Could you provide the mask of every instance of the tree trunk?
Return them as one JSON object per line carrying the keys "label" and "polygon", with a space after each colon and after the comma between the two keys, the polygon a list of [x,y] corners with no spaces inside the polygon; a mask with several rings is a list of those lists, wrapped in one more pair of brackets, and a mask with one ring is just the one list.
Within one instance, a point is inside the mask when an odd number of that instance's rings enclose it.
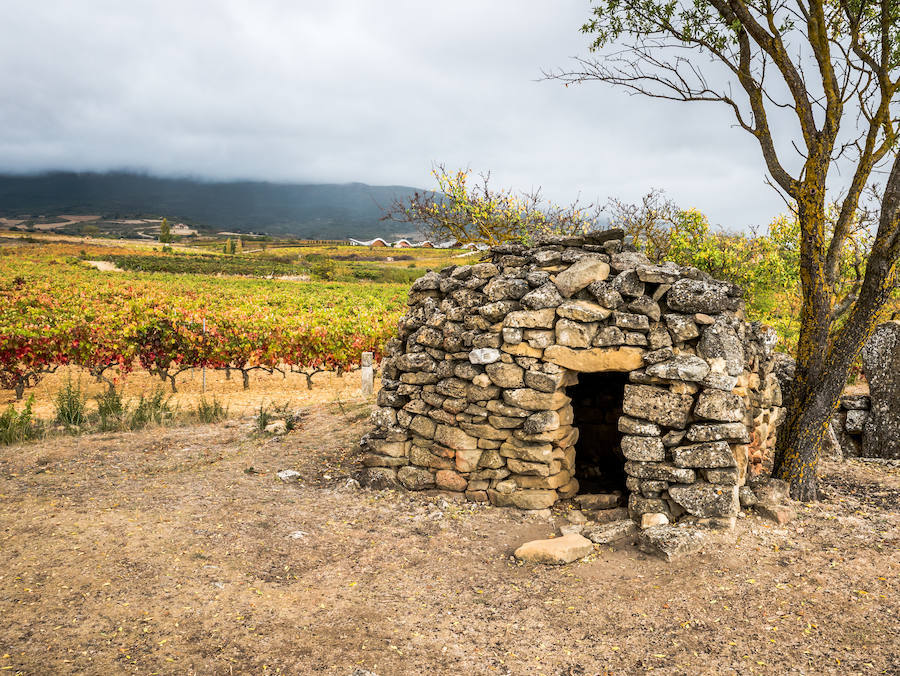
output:
{"label": "tree trunk", "polygon": [[241,370],[242,376],[243,390],[249,390],[249,371],[243,369]]}
{"label": "tree trunk", "polygon": [[779,431],[773,471],[773,476],[789,482],[791,498],[806,502],[817,500],[819,495],[817,480],[818,462],[823,441],[828,433],[829,425],[835,412],[847,377],[847,371],[827,370],[823,373],[797,375],[797,384],[802,385],[794,390],[788,407],[787,418]]}
{"label": "tree trunk", "polygon": [[[820,259],[814,255],[816,235],[801,243],[801,279],[803,283],[804,310],[797,356],[797,369],[787,419],[780,430],[772,475],[790,482],[792,498],[810,502],[818,497],[816,474],[820,449],[837,406],[851,367],[874,330],[896,285],[897,264],[900,253],[900,160],[899,156],[895,161],[885,190],[879,227],[859,295],[844,325],[834,331],[831,313],[833,298],[823,287],[824,271],[820,274]],[[819,232],[814,223],[805,224],[801,219],[801,227],[812,233]],[[801,217],[805,205],[801,200]],[[807,210],[806,217],[816,215]]]}
{"label": "tree trunk", "polygon": [[20,378],[15,382],[14,389],[17,401],[23,399],[25,388],[25,380]]}

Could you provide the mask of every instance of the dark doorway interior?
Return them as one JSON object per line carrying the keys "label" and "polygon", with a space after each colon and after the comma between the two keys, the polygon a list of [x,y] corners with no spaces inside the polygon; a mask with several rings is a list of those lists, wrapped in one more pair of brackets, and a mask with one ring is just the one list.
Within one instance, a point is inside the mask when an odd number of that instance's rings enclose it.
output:
{"label": "dark doorway interior", "polygon": [[581,493],[592,493],[619,490],[626,492],[624,467],[625,459],[621,450],[621,434],[618,430],[618,420],[623,411],[624,388],[628,381],[628,373],[579,373],[577,384],[568,388],[567,394],[571,397],[574,414],[574,424],[579,430],[579,438],[576,444],[575,475],[579,482]]}

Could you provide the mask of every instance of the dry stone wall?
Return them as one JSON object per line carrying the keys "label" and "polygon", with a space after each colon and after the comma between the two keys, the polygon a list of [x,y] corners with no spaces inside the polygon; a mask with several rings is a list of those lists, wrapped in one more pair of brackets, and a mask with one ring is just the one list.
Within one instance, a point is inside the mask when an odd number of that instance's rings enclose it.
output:
{"label": "dry stone wall", "polygon": [[863,368],[869,387],[869,395],[846,395],[840,398],[840,406],[832,420],[830,445],[832,458],[853,457],[900,459],[900,321],[892,320],[878,326],[862,351]]}
{"label": "dry stone wall", "polygon": [[782,413],[780,388],[772,366],[773,331],[744,321],[741,289],[696,270],[666,263],[657,266],[624,242],[621,231],[613,230],[575,237],[545,239],[531,249],[514,243],[492,248],[484,262],[430,272],[414,283],[408,299],[409,309],[388,349],[371,432],[363,440],[364,481],[374,486],[402,486],[411,490],[436,489],[463,493],[470,500],[537,510],[578,494],[576,445],[580,434],[570,395],[584,374],[617,372],[626,375],[615,450],[624,468],[630,515],[661,512],[668,516],[731,517],[739,511],[739,488],[749,477],[767,471]]}

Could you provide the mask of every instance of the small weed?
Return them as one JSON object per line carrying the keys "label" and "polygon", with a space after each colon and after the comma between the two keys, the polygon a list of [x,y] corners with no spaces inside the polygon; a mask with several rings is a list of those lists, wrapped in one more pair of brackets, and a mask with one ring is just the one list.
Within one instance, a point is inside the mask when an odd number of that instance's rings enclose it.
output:
{"label": "small weed", "polygon": [[214,395],[212,400],[208,401],[205,397],[201,397],[195,412],[196,417],[202,422],[207,423],[212,423],[217,422],[227,417],[228,411],[227,407],[223,406]]}
{"label": "small weed", "polygon": [[33,394],[27,401],[22,411],[18,413],[12,404],[0,415],[0,444],[6,445],[23,441],[36,437],[40,432],[40,428],[34,421],[32,410],[34,399]]}
{"label": "small weed", "polygon": [[86,406],[86,397],[81,388],[80,382],[76,384],[69,378],[55,396],[54,403],[56,413],[55,418],[57,422],[62,424],[69,428],[82,426],[87,421]]}
{"label": "small weed", "polygon": [[171,397],[167,397],[164,391],[160,388],[156,388],[152,394],[146,398],[142,393],[130,416],[129,425],[130,429],[134,430],[142,428],[150,424],[164,424],[173,420],[175,411],[170,404]]}
{"label": "small weed", "polygon": [[123,400],[119,392],[112,387],[95,398],[97,405],[97,412],[99,419],[98,428],[102,431],[110,431],[121,429],[125,420],[127,413],[127,406]]}
{"label": "small weed", "polygon": [[256,428],[259,433],[264,433],[268,425],[273,421],[274,417],[268,404],[264,403],[260,405],[256,418]]}

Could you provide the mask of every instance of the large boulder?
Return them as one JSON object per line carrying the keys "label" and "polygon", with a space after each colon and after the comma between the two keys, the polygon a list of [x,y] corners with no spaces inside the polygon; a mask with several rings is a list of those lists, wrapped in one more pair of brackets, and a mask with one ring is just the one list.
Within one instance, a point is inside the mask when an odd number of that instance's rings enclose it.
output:
{"label": "large boulder", "polygon": [[900,321],[889,321],[878,326],[862,351],[863,367],[869,384],[871,401],[869,414],[864,427],[862,455],[866,457],[900,458]]}

